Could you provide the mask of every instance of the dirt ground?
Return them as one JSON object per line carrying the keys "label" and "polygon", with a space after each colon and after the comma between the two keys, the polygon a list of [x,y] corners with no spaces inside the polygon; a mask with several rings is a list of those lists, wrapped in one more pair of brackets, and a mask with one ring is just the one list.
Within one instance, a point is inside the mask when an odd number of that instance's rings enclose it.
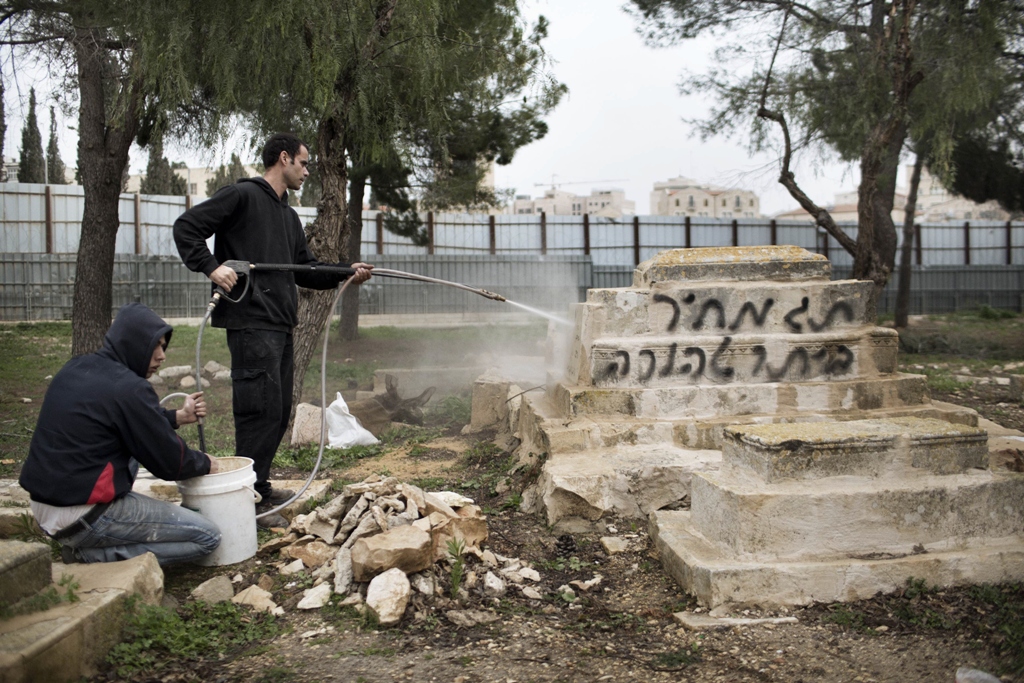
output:
{"label": "dirt ground", "polygon": [[[520,471],[509,477],[510,455],[491,445],[488,434],[461,435],[462,424],[434,416],[422,428],[406,430],[388,448],[322,474],[338,481],[356,481],[372,474],[395,476],[432,490],[449,489],[474,498],[488,516],[490,537],[485,546],[496,554],[521,560],[539,571],[541,600],[531,600],[514,584],[502,598],[484,597],[480,585],[486,569],[473,556],[466,559],[468,598],[450,600],[450,568],[442,562],[434,568],[445,597],[415,597],[401,624],[384,629],[338,601],[314,612],[295,609],[311,577],[280,577],[275,556],[259,556],[235,566],[215,568],[171,568],[166,571],[166,592],[179,606],[187,605],[192,588],[219,573],[240,579],[235,590],[271,576],[273,599],[286,610],[277,621],[279,635],[218,655],[163,656],[154,670],[122,676],[108,666],[94,681],[308,683],[335,681],[362,683],[395,681],[471,683],[553,681],[777,681],[791,683],[822,681],[953,681],[957,667],[968,666],[997,674],[1005,681],[1024,681],[1024,585],[937,590],[911,583],[902,593],[847,605],[823,605],[771,611],[738,605],[736,616],[796,617],[797,624],[762,625],[701,632],[683,630],[672,613],[698,607],[663,571],[642,520],[607,519],[589,528],[550,528],[542,518],[521,513],[515,506],[532,473]],[[931,356],[901,353],[901,370],[933,375],[932,398],[970,406],[998,424],[1024,430],[1024,409],[995,378],[1024,373],[1007,365],[1024,360],[1024,352],[1007,358]],[[358,359],[372,359],[377,367],[407,367],[426,360],[454,363],[472,351],[437,337],[429,354],[416,340],[375,338],[350,344],[338,353]],[[456,609],[490,612],[497,620],[471,627],[454,625],[446,614]],[[589,581],[600,575],[600,583],[569,601],[558,590],[571,581]],[[609,555],[599,540],[611,535],[629,542],[628,551]],[[290,466],[272,471],[277,480],[304,477],[307,471]],[[230,398],[210,391],[224,413]],[[11,401],[11,413],[36,407]],[[187,348],[178,362],[189,362]]]}

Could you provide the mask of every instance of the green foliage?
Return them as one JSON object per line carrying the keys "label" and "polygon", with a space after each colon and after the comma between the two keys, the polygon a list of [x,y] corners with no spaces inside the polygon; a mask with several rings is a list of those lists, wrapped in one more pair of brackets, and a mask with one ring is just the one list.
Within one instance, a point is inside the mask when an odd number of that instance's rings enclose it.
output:
{"label": "green foliage", "polygon": [[465,542],[460,538],[454,538],[447,541],[446,546],[447,552],[451,566],[450,571],[450,595],[452,599],[457,599],[463,578],[465,568],[463,554],[465,550]]}
{"label": "green foliage", "polygon": [[829,613],[822,617],[822,621],[835,624],[844,627],[860,631],[866,631],[867,627],[865,624],[865,615],[861,612],[841,603],[837,603],[828,606]]}
{"label": "green foliage", "polygon": [[22,131],[22,137],[19,162],[18,182],[31,183],[45,183],[45,174],[42,141],[36,114],[36,98],[34,88],[30,88],[28,111]]}
{"label": "green foliage", "polygon": [[124,679],[161,670],[168,666],[178,666],[184,661],[194,661],[207,658],[214,659],[231,651],[274,636],[279,630],[273,615],[252,612],[245,608],[226,601],[212,606],[202,602],[189,603],[178,612],[164,608],[134,602],[124,630],[124,641],[113,648],[106,659]]}
{"label": "green foliage", "polygon": [[216,191],[225,186],[233,184],[239,179],[249,177],[250,175],[237,154],[232,152],[229,165],[220,165],[212,177],[206,181],[206,192],[207,196],[212,196]]}
{"label": "green foliage", "polygon": [[429,406],[425,413],[425,420],[431,423],[458,424],[469,424],[471,417],[471,403],[463,398],[453,396],[449,396]]}
{"label": "green foliage", "polygon": [[50,135],[46,151],[47,171],[47,181],[51,184],[68,184],[65,177],[66,171],[66,167],[60,156],[56,130],[55,109],[52,105],[50,108]]}
{"label": "green foliage", "polygon": [[162,136],[153,136],[149,142],[149,158],[145,176],[140,183],[140,194],[178,196],[188,194],[187,181],[176,174],[167,158],[163,156],[163,141]]}
{"label": "green foliage", "polygon": [[1010,319],[1018,317],[1017,313],[1013,311],[1005,309],[997,309],[987,305],[982,305],[978,311],[978,315],[981,319],[988,320],[1001,320]]}
{"label": "green foliage", "polygon": [[0,619],[8,619],[15,616],[45,611],[62,603],[74,603],[80,600],[77,591],[80,587],[79,583],[75,581],[73,576],[64,574],[58,583],[58,587],[64,589],[63,593],[53,586],[49,586],[45,589],[14,604],[0,608]]}
{"label": "green foliage", "polygon": [[1018,678],[1024,674],[1024,584],[1012,584],[997,586],[986,584],[969,588],[972,598],[987,605],[989,614],[986,619],[987,642],[991,643],[1000,656],[1006,658],[1008,673]]}
{"label": "green foliage", "polygon": [[[380,443],[368,446],[355,446],[344,449],[324,448],[321,470],[340,469],[346,469],[360,460],[380,456],[386,451]],[[316,462],[319,451],[319,444],[302,445],[296,449],[281,449],[275,457],[275,462],[284,467],[294,467],[305,470],[311,471]]]}
{"label": "green foliage", "polygon": [[652,665],[658,669],[664,670],[668,669],[673,670],[678,670],[702,661],[699,643],[694,642],[689,648],[679,648],[675,650],[657,654],[652,661]]}

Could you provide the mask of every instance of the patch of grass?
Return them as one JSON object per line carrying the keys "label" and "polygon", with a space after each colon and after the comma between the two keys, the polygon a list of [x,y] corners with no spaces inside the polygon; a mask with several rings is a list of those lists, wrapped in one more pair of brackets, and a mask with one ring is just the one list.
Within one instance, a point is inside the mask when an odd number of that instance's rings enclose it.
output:
{"label": "patch of grass", "polygon": [[822,621],[838,625],[847,628],[851,628],[858,631],[865,631],[869,630],[865,623],[865,614],[852,608],[846,604],[836,603],[828,607],[829,613],[822,617]]}
{"label": "patch of grass", "polygon": [[[320,470],[341,469],[347,469],[359,461],[368,458],[377,457],[384,454],[386,449],[380,444],[368,446],[355,446],[345,449],[337,449],[325,448]],[[293,467],[310,471],[315,464],[319,450],[319,444],[303,446],[297,449],[282,449],[275,457],[275,463],[282,467]]]}
{"label": "patch of grass", "polygon": [[471,421],[471,403],[465,399],[455,396],[449,396],[429,407],[424,417],[428,423],[439,423],[450,424],[454,423],[467,424]]}
{"label": "patch of grass", "polygon": [[476,443],[465,452],[463,456],[463,461],[466,466],[482,466],[493,465],[497,456],[503,453],[502,449],[489,441],[481,441]]}
{"label": "patch of grass", "polygon": [[178,612],[160,607],[142,604],[134,600],[129,603],[129,615],[124,630],[124,641],[114,647],[108,655],[107,660],[121,678],[132,678],[139,674],[159,671],[169,666],[180,666],[182,661],[213,660],[226,653],[272,637],[278,633],[278,626],[275,617],[264,613],[256,613],[230,602],[211,605],[202,602],[188,603]]}
{"label": "patch of grass", "polygon": [[388,647],[372,646],[363,650],[362,653],[367,656],[381,656],[389,658],[395,656],[397,650],[393,647]]}
{"label": "patch of grass", "polygon": [[274,666],[266,670],[258,677],[253,679],[253,683],[288,683],[299,680],[297,673],[288,668]]}
{"label": "patch of grass", "polygon": [[694,642],[689,648],[682,648],[658,654],[654,658],[651,663],[652,667],[656,670],[678,670],[702,661],[699,644]]}
{"label": "patch of grass", "polygon": [[55,586],[49,586],[45,590],[23,599],[12,605],[0,608],[0,619],[8,619],[19,615],[30,614],[45,611],[65,602],[72,603],[80,601],[77,591],[80,586],[71,575],[63,575],[57,586],[65,590],[59,591]]}
{"label": "patch of grass", "polygon": [[1007,663],[1006,671],[1000,672],[1010,674],[1018,679],[1024,676],[1024,584],[1016,584],[996,586],[986,584],[969,588],[971,597],[987,606],[989,614],[986,620],[987,640]]}
{"label": "patch of grass", "polygon": [[446,480],[442,477],[438,477],[427,477],[410,480],[412,484],[426,491],[438,490],[443,489],[446,485]]}

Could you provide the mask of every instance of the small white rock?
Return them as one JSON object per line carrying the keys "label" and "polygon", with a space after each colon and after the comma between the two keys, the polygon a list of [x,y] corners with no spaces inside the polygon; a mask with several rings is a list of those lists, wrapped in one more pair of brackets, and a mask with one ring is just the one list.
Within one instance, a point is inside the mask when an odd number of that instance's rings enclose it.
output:
{"label": "small white rock", "polygon": [[318,609],[326,605],[329,600],[332,593],[332,589],[330,583],[323,583],[319,585],[307,590],[303,598],[297,605],[297,609]]}
{"label": "small white rock", "polygon": [[504,581],[493,573],[489,571],[484,575],[483,588],[485,595],[492,597],[501,597],[505,594],[507,589]]}
{"label": "small white rock", "polygon": [[297,559],[292,562],[284,566],[279,572],[283,575],[290,575],[298,573],[304,570],[305,566],[301,559]]}
{"label": "small white rock", "polygon": [[543,597],[541,595],[535,588],[527,586],[522,588],[521,591],[524,596],[529,599],[535,600],[539,600]]}

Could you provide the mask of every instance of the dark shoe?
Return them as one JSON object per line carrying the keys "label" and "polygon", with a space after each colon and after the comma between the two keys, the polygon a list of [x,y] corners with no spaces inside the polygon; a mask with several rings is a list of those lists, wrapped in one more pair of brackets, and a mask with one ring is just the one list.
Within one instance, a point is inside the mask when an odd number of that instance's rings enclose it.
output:
{"label": "dark shoe", "polygon": [[[257,517],[256,521],[258,526],[265,529],[278,528],[287,528],[289,524],[288,520],[278,513],[274,513],[260,517]],[[261,514],[258,508],[257,509],[257,514]]]}
{"label": "dark shoe", "polygon": [[74,549],[65,545],[61,545],[61,560],[63,564],[69,564],[80,563],[81,561],[77,556]]}
{"label": "dark shoe", "polygon": [[294,491],[289,489],[277,488],[272,488],[269,496],[263,496],[263,502],[268,502],[276,506],[289,501],[294,495]]}

